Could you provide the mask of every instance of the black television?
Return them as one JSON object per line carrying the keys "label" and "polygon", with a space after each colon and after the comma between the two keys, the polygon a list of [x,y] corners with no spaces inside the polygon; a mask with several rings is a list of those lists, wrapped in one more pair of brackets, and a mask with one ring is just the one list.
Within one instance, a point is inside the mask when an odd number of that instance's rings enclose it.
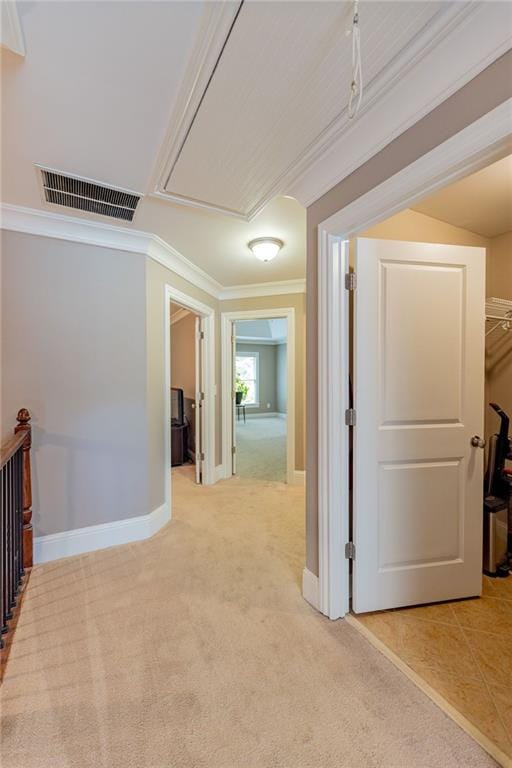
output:
{"label": "black television", "polygon": [[183,389],[177,388],[171,388],[171,424],[173,425],[180,426],[184,424],[184,396]]}

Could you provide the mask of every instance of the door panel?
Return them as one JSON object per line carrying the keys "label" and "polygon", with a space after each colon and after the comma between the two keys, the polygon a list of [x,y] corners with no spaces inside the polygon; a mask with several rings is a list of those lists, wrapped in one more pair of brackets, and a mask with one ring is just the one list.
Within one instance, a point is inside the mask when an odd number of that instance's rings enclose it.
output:
{"label": "door panel", "polygon": [[353,531],[356,554],[353,570],[353,609],[359,612],[480,595],[481,585],[483,451],[470,445],[471,436],[483,433],[485,249],[468,247],[360,239],[356,241],[357,288],[355,298],[354,382],[357,423],[354,433],[354,480]]}

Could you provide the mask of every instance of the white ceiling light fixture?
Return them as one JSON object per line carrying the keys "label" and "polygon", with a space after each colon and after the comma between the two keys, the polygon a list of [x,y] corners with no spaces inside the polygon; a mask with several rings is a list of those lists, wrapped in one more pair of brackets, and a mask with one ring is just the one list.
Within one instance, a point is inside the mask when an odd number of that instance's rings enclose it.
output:
{"label": "white ceiling light fixture", "polygon": [[247,244],[255,257],[261,261],[266,262],[273,260],[278,254],[285,242],[277,238],[263,237],[252,240]]}

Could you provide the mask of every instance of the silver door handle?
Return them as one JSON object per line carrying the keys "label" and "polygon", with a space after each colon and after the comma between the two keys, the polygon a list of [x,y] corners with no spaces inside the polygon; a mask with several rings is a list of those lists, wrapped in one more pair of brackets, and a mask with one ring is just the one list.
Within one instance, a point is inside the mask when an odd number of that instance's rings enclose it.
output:
{"label": "silver door handle", "polygon": [[486,441],[478,436],[476,435],[472,437],[470,442],[473,447],[477,447],[483,449],[484,449],[486,445]]}

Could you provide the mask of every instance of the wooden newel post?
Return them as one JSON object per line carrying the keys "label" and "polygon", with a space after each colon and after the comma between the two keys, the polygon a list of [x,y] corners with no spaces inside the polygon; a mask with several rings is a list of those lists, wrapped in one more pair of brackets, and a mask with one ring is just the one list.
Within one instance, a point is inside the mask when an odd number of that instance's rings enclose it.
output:
{"label": "wooden newel post", "polygon": [[18,411],[17,417],[18,425],[14,428],[15,435],[19,432],[25,432],[25,439],[22,450],[23,452],[23,568],[31,568],[33,564],[33,540],[32,513],[31,464],[30,456],[31,444],[31,427],[30,423],[31,417],[27,409],[23,408]]}

